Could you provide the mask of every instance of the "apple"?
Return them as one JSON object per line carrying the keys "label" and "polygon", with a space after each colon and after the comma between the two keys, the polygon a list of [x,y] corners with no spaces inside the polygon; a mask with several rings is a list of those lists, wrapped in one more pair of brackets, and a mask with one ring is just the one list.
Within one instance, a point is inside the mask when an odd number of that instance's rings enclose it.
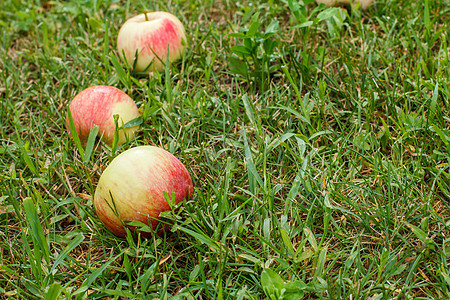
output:
{"label": "apple", "polygon": [[[144,13],[133,17],[127,20],[122,26],[119,31],[117,42],[118,51],[121,58],[127,62],[131,66],[135,65],[134,70],[138,72],[147,71],[151,72],[156,70],[160,72],[164,70],[168,50],[169,52],[169,62],[172,62],[182,57],[184,53],[184,45],[186,41],[186,36],[184,26],[177,17],[167,12],[158,11]],[[134,60],[137,55],[137,61]]]}
{"label": "apple", "polygon": [[[166,197],[167,196],[174,205],[191,196],[193,191],[193,185],[191,177],[185,166],[173,155],[165,150],[154,146],[138,146],[125,151],[116,157],[104,171],[99,179],[94,196],[94,204],[97,215],[104,225],[114,234],[119,237],[126,237],[126,232],[124,225],[134,232],[134,227],[125,223],[132,221],[139,221],[156,229],[160,221],[160,213],[171,209]],[[162,224],[159,228],[161,233],[167,227]],[[142,231],[142,236],[149,237],[149,233]]]}
{"label": "apple", "polygon": [[363,9],[367,9],[368,7],[374,0],[316,0],[316,1],[318,4],[323,3],[327,5],[328,6],[335,6],[341,4],[353,4],[360,3],[360,7]]}
{"label": "apple", "polygon": [[[115,129],[114,115],[118,114],[118,125],[122,126],[128,122],[140,116],[138,109],[134,101],[126,94],[117,88],[110,86],[92,86],[82,91],[74,97],[69,106],[77,133],[82,143],[86,143],[92,128],[96,124],[99,128],[98,135],[102,137],[107,144],[112,145]],[[118,144],[122,144],[133,138],[138,126],[119,129]],[[69,118],[67,114],[66,123],[67,129],[70,135],[70,129]]]}

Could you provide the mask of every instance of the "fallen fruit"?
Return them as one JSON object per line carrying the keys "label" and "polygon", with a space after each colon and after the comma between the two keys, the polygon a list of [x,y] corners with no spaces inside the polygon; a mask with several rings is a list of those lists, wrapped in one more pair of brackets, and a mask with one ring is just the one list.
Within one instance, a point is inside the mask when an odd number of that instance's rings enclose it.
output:
{"label": "fallen fruit", "polygon": [[134,71],[140,72],[145,71],[154,71],[156,70],[160,72],[164,70],[168,51],[169,51],[169,61],[170,63],[182,57],[184,53],[184,45],[186,41],[186,36],[184,27],[177,17],[167,12],[155,11],[157,12],[149,12],[135,16],[127,20],[121,27],[118,35],[117,44],[118,50],[120,57],[128,63],[130,67],[134,67]]}
{"label": "fallen fruit", "polygon": [[[171,209],[167,197],[175,205],[190,197],[193,191],[193,184],[190,176],[185,166],[172,154],[160,148],[152,146],[140,146],[129,149],[117,156],[104,171],[99,180],[94,197],[94,205],[98,216],[102,222],[111,232],[120,237],[125,237],[126,232],[124,225],[134,231],[134,227],[125,224],[132,221],[139,221],[156,229],[160,219],[160,213]],[[166,229],[164,225],[159,227],[163,230]],[[143,232],[144,237],[149,233]]]}
{"label": "fallen fruit", "polygon": [[[112,86],[93,86],[84,90],[75,96],[69,106],[75,129],[82,143],[86,143],[90,133],[94,125],[99,127],[98,135],[109,145],[113,143],[115,127],[114,115],[118,114],[118,126],[120,127],[132,120],[140,116],[138,109],[134,101],[126,94],[122,91]],[[135,133],[139,126],[132,126],[134,127],[123,128],[118,131],[118,144],[122,144],[135,137]],[[70,126],[69,117],[67,114],[66,121],[66,127],[70,135]]]}

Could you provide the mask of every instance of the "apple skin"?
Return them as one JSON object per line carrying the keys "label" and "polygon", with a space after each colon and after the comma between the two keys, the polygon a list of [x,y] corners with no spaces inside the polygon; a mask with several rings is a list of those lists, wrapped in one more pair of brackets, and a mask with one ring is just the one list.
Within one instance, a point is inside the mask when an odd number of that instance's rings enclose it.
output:
{"label": "apple skin", "polygon": [[[75,96],[69,106],[72,117],[74,122],[75,128],[82,143],[86,143],[93,125],[99,126],[99,134],[108,145],[112,145],[115,130],[114,115],[119,114],[118,125],[120,126],[140,116],[138,109],[134,101],[126,94],[122,91],[112,86],[93,86],[84,90]],[[119,135],[118,144],[122,144],[134,137],[135,133],[139,126],[119,130]],[[70,135],[70,129],[68,114],[66,120],[67,129]]]}
{"label": "apple skin", "polygon": [[340,4],[355,4],[359,2],[360,3],[360,7],[364,10],[367,9],[374,0],[316,0],[316,1],[318,4],[323,3],[327,5],[328,6],[336,6]]}
{"label": "apple skin", "polygon": [[[134,59],[137,51],[137,61],[134,70],[138,72],[147,71],[151,72],[156,70],[160,72],[164,71],[168,48],[169,50],[169,62],[172,62],[182,57],[184,53],[184,44],[186,40],[186,36],[184,27],[177,17],[167,12],[158,11],[154,12],[149,12],[135,16],[127,20],[122,26],[119,31],[117,42],[118,52],[123,61],[125,53],[126,62],[132,67],[134,63]],[[146,69],[150,64],[150,68]]]}
{"label": "apple skin", "polygon": [[[173,155],[165,150],[154,146],[140,146],[129,149],[117,156],[104,171],[100,178],[94,194],[94,205],[98,216],[104,225],[115,235],[122,238],[126,236],[126,231],[123,224],[132,221],[139,221],[156,229],[160,218],[160,213],[171,209],[164,195],[165,191],[171,198],[174,191],[175,195],[174,204],[177,204],[191,196],[193,191],[193,185],[191,177],[185,166]],[[160,227],[159,233],[167,229],[165,225]],[[149,237],[150,233],[142,232],[143,237]],[[128,226],[133,233],[134,228]]]}

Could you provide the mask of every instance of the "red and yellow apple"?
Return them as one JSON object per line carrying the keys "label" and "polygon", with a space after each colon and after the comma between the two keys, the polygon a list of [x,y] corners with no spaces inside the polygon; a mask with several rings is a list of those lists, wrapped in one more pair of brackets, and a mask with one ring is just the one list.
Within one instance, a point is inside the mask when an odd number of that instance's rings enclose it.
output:
{"label": "red and yellow apple", "polygon": [[316,1],[318,4],[323,3],[327,5],[328,6],[336,6],[340,4],[350,4],[355,5],[356,3],[360,3],[360,7],[363,9],[367,9],[369,6],[374,0],[316,0]]}
{"label": "red and yellow apple", "polygon": [[[140,116],[138,109],[134,101],[126,94],[122,91],[112,86],[93,86],[84,90],[75,96],[69,106],[70,110],[78,136],[84,144],[87,140],[91,130],[94,125],[99,127],[98,135],[102,137],[107,144],[111,145],[113,141],[115,129],[114,115],[118,114],[118,126],[120,127],[132,120]],[[123,128],[119,129],[118,144],[122,144],[133,138],[138,126]],[[67,115],[66,121],[67,129],[70,135],[70,128],[69,119]]]}
{"label": "red and yellow apple", "polygon": [[[190,197],[193,191],[193,185],[191,177],[186,168],[175,156],[163,149],[152,146],[139,146],[130,149],[117,156],[104,171],[100,178],[94,194],[94,206],[100,220],[115,236],[126,237],[126,232],[124,225],[134,231],[133,226],[126,225],[128,222],[135,221],[141,222],[156,229],[160,221],[160,214],[171,209],[166,197],[175,205]],[[142,235],[148,237],[149,233],[142,231]],[[159,229],[165,230],[166,226],[162,224]]]}
{"label": "red and yellow apple", "polygon": [[184,53],[184,45],[186,40],[186,36],[184,26],[177,17],[167,12],[157,11],[155,12],[149,12],[135,16],[127,20],[121,27],[118,35],[117,44],[119,55],[124,60],[132,67],[134,65],[134,70],[138,72],[158,70],[160,72],[164,70],[167,56],[167,52],[169,52],[169,62],[172,62],[182,57]]}

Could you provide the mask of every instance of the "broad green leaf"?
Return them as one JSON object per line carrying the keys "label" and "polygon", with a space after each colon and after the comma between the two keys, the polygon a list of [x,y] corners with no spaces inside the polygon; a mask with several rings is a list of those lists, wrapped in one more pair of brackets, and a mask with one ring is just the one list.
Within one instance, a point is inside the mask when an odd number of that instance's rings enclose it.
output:
{"label": "broad green leaf", "polygon": [[252,17],[251,22],[251,24],[249,29],[248,30],[246,34],[246,36],[251,38],[254,37],[258,30],[261,24],[258,20],[259,16],[260,13],[258,12]]}
{"label": "broad green leaf", "polygon": [[244,31],[242,32],[230,33],[229,36],[230,37],[242,38],[246,38],[246,31]]}
{"label": "broad green leaf", "polygon": [[322,21],[338,15],[341,9],[336,7],[332,7],[320,12],[317,16],[318,19]]}
{"label": "broad green leaf", "polygon": [[302,28],[309,27],[315,23],[312,21],[307,21],[295,26],[294,28]]}
{"label": "broad green leaf", "polygon": [[240,75],[246,78],[248,77],[249,73],[248,67],[247,63],[236,57],[232,56],[230,56],[228,60],[228,65],[229,69],[232,73]]}
{"label": "broad green leaf", "polygon": [[285,290],[283,294],[283,299],[286,300],[298,300],[303,298],[305,293],[306,288],[307,290],[307,285],[301,280],[297,280],[293,282],[289,282],[285,284]]}
{"label": "broad green leaf", "polygon": [[277,20],[273,20],[266,29],[265,34],[265,35],[269,34],[273,34],[277,33],[280,29],[279,25],[279,21]]}
{"label": "broad green leaf", "polygon": [[244,59],[250,56],[251,56],[251,50],[246,47],[247,46],[241,45],[236,45],[231,48],[231,53],[233,53],[238,56]]}
{"label": "broad green leaf", "polygon": [[284,287],[284,282],[280,276],[276,273],[270,269],[266,269],[262,272],[261,277],[261,284],[266,295],[271,299],[276,299],[276,300],[280,299],[283,291],[282,291]]}
{"label": "broad green leaf", "polygon": [[143,119],[140,117],[136,117],[138,118],[135,118],[129,121],[123,125],[123,128],[129,128],[138,126],[142,124],[143,123]]}
{"label": "broad green leaf", "polygon": [[263,43],[263,48],[265,52],[266,55],[270,55],[269,56],[274,54],[274,50],[278,45],[279,44],[278,41],[270,39],[265,39]]}
{"label": "broad green leaf", "polygon": [[55,300],[59,299],[62,289],[61,283],[57,282],[55,282],[49,286],[44,298],[44,300]]}

